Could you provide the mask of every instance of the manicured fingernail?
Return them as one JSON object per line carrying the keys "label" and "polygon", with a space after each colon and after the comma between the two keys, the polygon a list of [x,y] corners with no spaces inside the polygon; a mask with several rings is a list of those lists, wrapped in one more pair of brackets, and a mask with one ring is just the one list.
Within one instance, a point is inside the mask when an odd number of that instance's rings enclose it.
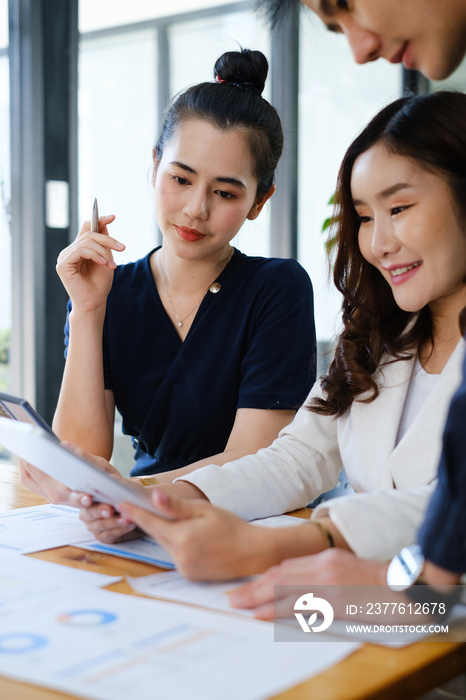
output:
{"label": "manicured fingernail", "polygon": [[92,503],[92,499],[88,496],[83,496],[80,501],[83,506],[85,507],[89,507],[91,504]]}
{"label": "manicured fingernail", "polygon": [[121,250],[125,249],[126,246],[120,242],[117,241],[115,245],[115,247]]}
{"label": "manicured fingernail", "polygon": [[102,518],[110,518],[111,516],[111,515],[110,511],[106,509],[102,509],[100,513]]}

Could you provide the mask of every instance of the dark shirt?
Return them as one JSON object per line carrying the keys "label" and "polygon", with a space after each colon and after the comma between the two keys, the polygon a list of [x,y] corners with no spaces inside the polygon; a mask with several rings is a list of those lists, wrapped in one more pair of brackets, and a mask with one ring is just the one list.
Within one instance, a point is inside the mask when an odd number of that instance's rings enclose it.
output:
{"label": "dark shirt", "polygon": [[[123,417],[123,432],[136,438],[136,464],[131,474],[149,474],[173,469],[224,451],[239,408],[295,410],[302,404],[315,380],[315,337],[312,286],[306,271],[294,260],[249,257],[236,250],[232,258],[217,280],[222,286],[217,295],[207,292],[197,312],[185,341],[180,339],[160,300],[150,267],[150,252],[144,259],[116,268],[112,288],[108,298],[103,341],[105,387],[113,391],[117,408]],[[67,343],[68,322],[65,331]]]}
{"label": "dark shirt", "polygon": [[466,356],[464,358],[462,383],[453,397],[447,418],[443,440],[443,446],[439,468],[439,481],[428,507],[426,518],[420,531],[418,539],[426,559],[451,572],[462,573],[466,572]]}

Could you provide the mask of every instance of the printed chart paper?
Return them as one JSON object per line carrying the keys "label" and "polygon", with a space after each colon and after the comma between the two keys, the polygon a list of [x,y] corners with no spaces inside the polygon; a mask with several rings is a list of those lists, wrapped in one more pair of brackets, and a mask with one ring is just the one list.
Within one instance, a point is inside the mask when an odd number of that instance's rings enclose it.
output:
{"label": "printed chart paper", "polygon": [[153,700],[157,698],[187,698],[195,700],[260,700],[275,695],[336,663],[359,646],[353,643],[317,644],[288,643],[280,644],[273,642],[273,624],[96,589],[91,591],[61,593],[37,605],[23,606],[21,610],[0,612],[0,673],[8,677],[52,688],[94,700]]}
{"label": "printed chart paper", "polygon": [[76,543],[89,538],[89,533],[86,527],[79,519],[77,509],[61,505],[46,504],[44,505],[14,509],[0,513],[0,551],[4,549],[24,553],[30,553]]}
{"label": "printed chart paper", "polygon": [[38,506],[15,509],[0,513],[0,552],[7,551],[23,553],[30,553],[67,545],[71,545],[91,551],[97,551],[140,561],[170,569],[175,568],[174,562],[166,550],[149,537],[143,537],[137,540],[111,545],[103,544],[93,537],[79,518],[79,510],[68,506],[46,504]]}

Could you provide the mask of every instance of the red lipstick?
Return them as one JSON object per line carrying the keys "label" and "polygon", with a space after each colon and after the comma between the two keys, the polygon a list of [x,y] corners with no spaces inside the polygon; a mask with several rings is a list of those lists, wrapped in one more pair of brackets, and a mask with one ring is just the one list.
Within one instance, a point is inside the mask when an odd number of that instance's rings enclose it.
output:
{"label": "red lipstick", "polygon": [[200,240],[204,238],[204,234],[195,229],[184,227],[174,226],[179,236],[184,240],[192,242]]}

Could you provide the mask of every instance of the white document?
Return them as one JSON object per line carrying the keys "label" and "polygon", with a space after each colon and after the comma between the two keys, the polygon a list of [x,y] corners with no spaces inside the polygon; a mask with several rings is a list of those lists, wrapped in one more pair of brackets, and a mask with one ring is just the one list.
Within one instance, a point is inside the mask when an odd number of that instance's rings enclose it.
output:
{"label": "white document", "polygon": [[91,551],[96,551],[151,564],[164,568],[171,569],[175,569],[175,564],[172,558],[164,548],[148,536],[144,536],[138,539],[114,544],[105,544],[93,538],[74,544],[74,546]]}
{"label": "white document", "polygon": [[61,593],[40,605],[24,606],[21,611],[0,612],[0,673],[8,677],[45,686],[94,700],[152,700],[158,698],[201,700],[259,700],[275,695],[336,663],[359,646],[352,643],[303,644],[299,643],[275,643],[273,624],[96,589],[92,591]]}
{"label": "white document", "polygon": [[90,537],[86,527],[79,519],[77,509],[60,505],[46,504],[44,505],[15,509],[0,513],[0,551],[7,550],[25,553],[29,553],[76,543]]}
{"label": "white document", "polygon": [[78,586],[82,588],[89,587],[105,586],[120,580],[122,578],[78,569],[28,557],[15,553],[0,550],[0,611],[51,595],[67,588]]}
{"label": "white document", "polygon": [[146,595],[167,600],[186,603],[246,616],[253,617],[253,611],[249,610],[232,608],[229,601],[229,593],[242,584],[252,579],[253,577],[244,578],[223,582],[192,582],[185,579],[179,572],[158,573],[139,577],[126,577],[129,584],[136,592]]}

